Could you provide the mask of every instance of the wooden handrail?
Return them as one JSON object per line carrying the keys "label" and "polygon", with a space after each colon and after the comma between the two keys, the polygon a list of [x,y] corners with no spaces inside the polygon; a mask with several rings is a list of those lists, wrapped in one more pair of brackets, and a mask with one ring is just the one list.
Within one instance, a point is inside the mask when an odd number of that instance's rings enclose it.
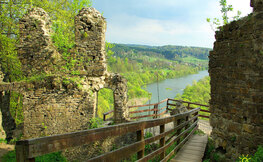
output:
{"label": "wooden handrail", "polygon": [[171,99],[169,98],[168,100],[179,102],[192,104],[200,106],[209,107],[208,105],[204,105],[202,104],[190,102],[181,100]]}
{"label": "wooden handrail", "polygon": [[[208,105],[204,105],[202,104],[196,103],[180,100],[173,99],[167,98],[157,103],[142,105],[129,106],[128,108],[137,108],[141,107],[154,106],[158,105],[167,101],[166,106],[161,108],[161,109],[156,108],[140,110],[137,110],[129,112],[131,114],[146,112],[150,112],[151,111],[155,112],[155,115],[152,114],[139,116],[131,117],[131,119],[137,119],[149,117],[157,117],[162,115],[165,113],[159,114],[158,115],[158,111],[163,110],[165,107],[166,109],[166,113],[169,110],[173,110],[168,107],[171,106],[176,106],[176,104],[170,103],[168,102],[170,101],[174,101],[183,103],[187,103],[188,104],[187,107],[189,109],[195,109],[192,107],[190,107],[190,105],[194,105],[206,107],[210,107]],[[114,112],[113,110],[110,111],[103,114],[103,120],[106,121],[106,116]],[[210,113],[210,111],[209,110],[205,110],[201,108],[200,111],[203,112]],[[205,115],[200,116],[200,117],[209,118],[209,116]]]}
{"label": "wooden handrail", "polygon": [[[195,105],[204,107],[208,107],[209,109],[209,105],[207,105],[196,103],[185,101],[181,100],[171,99],[169,98],[167,102],[167,110],[173,110],[168,107],[171,106],[176,106],[176,104],[170,103],[169,102],[169,101],[173,101],[177,102],[186,103],[187,105],[187,109],[195,109],[189,105]],[[211,112],[208,110],[207,110],[200,108],[201,113],[202,112],[209,113]],[[199,116],[204,118],[208,118],[209,120],[209,116],[207,115],[200,114]]]}
{"label": "wooden handrail", "polygon": [[[54,152],[58,151],[72,147],[79,146],[87,144],[110,137],[119,136],[134,132],[143,131],[148,128],[159,126],[163,126],[168,123],[183,119],[189,119],[172,130],[175,131],[188,125],[192,119],[195,121],[191,126],[196,129],[197,125],[197,119],[200,108],[197,108],[181,114],[177,114],[169,117],[149,120],[145,121],[140,121],[125,123],[117,125],[100,128],[87,130],[76,132],[58,135],[56,135],[31,139],[18,141],[16,143],[16,156],[18,162],[23,162],[34,161],[35,157]],[[169,133],[163,132],[158,136],[143,140],[143,138],[138,141],[130,146],[124,147],[106,154],[105,155],[101,155],[99,159],[107,159],[107,161],[111,159],[116,160],[114,159],[120,160],[125,156],[139,152],[144,148],[146,143],[160,139],[167,135]],[[162,150],[157,152],[164,152],[166,148],[170,146],[169,144],[162,145]],[[176,138],[179,138],[185,134],[187,134],[187,132],[190,128],[185,131],[180,136],[176,136]],[[115,156],[117,151],[121,152],[121,154],[116,154],[119,156]],[[94,161],[94,159],[90,159],[90,161]],[[193,117],[190,116],[194,115]],[[186,118],[190,117],[192,118]]]}
{"label": "wooden handrail", "polygon": [[151,106],[155,105],[160,104],[168,100],[168,99],[169,98],[165,99],[157,103],[150,104],[142,105],[128,106],[128,108],[142,107]]}

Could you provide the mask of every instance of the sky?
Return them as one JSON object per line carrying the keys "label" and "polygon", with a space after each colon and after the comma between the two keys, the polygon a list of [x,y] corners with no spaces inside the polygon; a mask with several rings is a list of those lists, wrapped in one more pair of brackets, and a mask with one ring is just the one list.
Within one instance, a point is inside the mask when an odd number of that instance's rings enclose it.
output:
{"label": "sky", "polygon": [[[111,43],[137,44],[158,46],[167,45],[177,45],[213,48],[213,44],[215,40],[214,36],[214,32],[209,23],[206,22],[206,18],[220,18],[221,16],[219,0],[92,0],[92,6],[102,13],[107,22],[106,40]],[[234,10],[233,14],[229,14],[229,17],[233,17],[237,12],[237,10],[240,10],[242,14],[241,16],[245,16],[252,12],[252,8],[250,6],[250,0],[228,0],[227,3],[233,5]]]}

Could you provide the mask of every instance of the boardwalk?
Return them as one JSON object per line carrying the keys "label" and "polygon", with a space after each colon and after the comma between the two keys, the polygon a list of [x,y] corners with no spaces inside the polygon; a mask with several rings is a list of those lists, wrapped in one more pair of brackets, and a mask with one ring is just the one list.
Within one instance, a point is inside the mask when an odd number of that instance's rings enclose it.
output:
{"label": "boardwalk", "polygon": [[198,125],[198,129],[202,130],[205,134],[210,135],[212,130],[212,127],[210,125],[209,120],[205,120],[199,119]]}
{"label": "boardwalk", "polygon": [[193,135],[189,140],[180,150],[176,155],[170,162],[201,162],[204,154],[208,138],[207,135]]}

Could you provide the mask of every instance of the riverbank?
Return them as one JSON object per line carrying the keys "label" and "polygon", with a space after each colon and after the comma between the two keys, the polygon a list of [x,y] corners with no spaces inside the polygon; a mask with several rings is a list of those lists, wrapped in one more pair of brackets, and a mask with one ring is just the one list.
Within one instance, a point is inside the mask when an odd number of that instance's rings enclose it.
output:
{"label": "riverbank", "polygon": [[[162,81],[159,82],[157,86],[157,81],[156,83],[148,84],[145,89],[146,90],[150,93],[152,94],[152,96],[150,102],[151,103],[158,103],[158,97],[160,101],[167,98],[175,98],[178,93],[181,94],[182,94],[184,90],[188,85],[192,85],[192,84],[194,80],[197,81],[205,77],[205,76],[209,76],[208,71],[207,70],[201,71],[200,71],[196,74],[192,74],[178,78],[170,79],[166,79]],[[158,91],[158,86],[159,88],[159,94]]]}

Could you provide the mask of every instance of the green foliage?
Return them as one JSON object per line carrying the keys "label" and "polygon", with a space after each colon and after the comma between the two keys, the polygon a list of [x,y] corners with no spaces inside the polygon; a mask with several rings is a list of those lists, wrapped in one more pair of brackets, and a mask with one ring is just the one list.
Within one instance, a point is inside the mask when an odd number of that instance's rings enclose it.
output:
{"label": "green foliage", "polygon": [[150,132],[146,132],[144,136],[145,139],[152,137],[153,137],[153,134]]}
{"label": "green foliage", "polygon": [[[210,78],[211,77],[207,76],[197,82],[194,80],[192,85],[188,85],[184,90],[182,95],[178,94],[176,95],[175,99],[187,101],[191,102],[198,103],[206,105],[209,105],[209,101],[211,97],[210,94]],[[201,115],[209,115],[209,113],[204,112],[200,112]],[[191,107],[195,107],[193,108],[200,107],[200,106],[191,105]],[[209,109],[206,107],[201,107],[202,109],[207,110]],[[206,118],[202,118],[206,120],[208,119]]]}
{"label": "green foliage", "polygon": [[[18,20],[25,14],[26,10],[32,7],[38,7],[42,8],[50,15],[52,23],[52,28],[54,32],[52,35],[52,40],[54,44],[58,49],[62,53],[66,52],[74,46],[74,41],[75,37],[74,30],[74,17],[81,8],[91,6],[91,0],[58,0],[54,1],[48,0],[38,0],[30,1],[31,4],[28,4],[28,0],[19,0],[13,1],[7,1],[6,0],[7,4],[1,4],[0,7],[0,27],[0,59],[2,66],[3,71],[5,75],[4,81],[11,82],[24,79],[21,70],[21,64],[17,56],[17,52],[16,45],[18,43],[19,33],[19,29]],[[72,70],[72,65],[77,62],[71,59],[66,59],[66,62],[71,66],[70,70]],[[80,72],[73,71],[72,74],[75,75]]]}
{"label": "green foliage", "polygon": [[[54,152],[56,153],[52,153],[37,157],[36,160],[36,162],[67,162],[67,159],[64,157],[63,156],[61,152]],[[15,150],[13,151],[11,151],[4,155],[1,159],[3,162],[16,162],[16,154]]]}
{"label": "green foliage", "polygon": [[184,90],[182,95],[178,94],[177,93],[176,99],[181,99],[187,101],[198,103],[206,105],[209,105],[210,95],[210,77],[207,76],[197,82],[195,81],[194,80],[192,85],[188,85]]}
{"label": "green foliage", "polygon": [[22,124],[24,120],[23,111],[23,98],[22,94],[15,92],[10,92],[10,112],[12,116],[15,121],[16,125]]}
{"label": "green foliage", "polygon": [[[3,74],[4,72],[5,76],[4,81],[9,82],[11,82],[23,79],[21,68],[21,64],[20,61],[17,56],[16,45],[16,40],[12,38],[7,37],[6,35],[0,34],[0,59],[2,66]],[[0,32],[4,32],[2,31],[0,30]]]}
{"label": "green foliage", "polygon": [[6,145],[7,141],[6,139],[5,139],[0,139],[0,143],[5,143]]}
{"label": "green foliage", "polygon": [[[113,110],[114,105],[113,104],[114,100],[113,95],[113,91],[110,89],[104,88],[100,90],[99,89],[98,96],[98,113],[97,113],[99,118],[103,118],[103,113],[105,113],[111,110]],[[108,118],[112,117],[113,113],[112,115],[108,115],[107,118]]]}
{"label": "green foliage", "polygon": [[263,146],[258,146],[257,152],[254,154],[255,155],[251,157],[251,162],[262,162],[263,160]]}
{"label": "green foliage", "polygon": [[208,60],[208,56],[211,49],[207,48],[194,47],[182,46],[167,45],[165,46],[149,46],[137,45],[117,44],[113,44],[115,45],[112,49],[112,51],[114,51],[116,57],[126,58],[127,57],[131,60],[138,60],[138,62],[142,62],[143,59],[147,59],[151,61],[150,62],[154,59],[161,60],[166,59],[176,61],[181,58],[188,57],[192,57],[203,60]]}
{"label": "green foliage", "polygon": [[36,0],[32,2],[33,7],[38,7],[42,8],[50,15],[52,23],[52,28],[54,31],[52,38],[53,38],[53,41],[58,48],[59,50],[63,50],[71,48],[74,44],[75,35],[74,32],[74,18],[78,12],[78,11],[84,7],[90,7],[91,5],[91,0],[58,0],[54,1],[48,0]]}
{"label": "green foliage", "polygon": [[[230,22],[229,20],[230,18],[228,16],[228,12],[233,11],[233,9],[232,5],[228,5],[227,2],[227,0],[220,0],[219,2],[221,7],[222,19],[222,24],[220,23],[220,19],[218,18],[213,18],[213,22],[211,22],[211,18],[207,18],[206,20],[209,24],[210,23],[211,28],[215,31],[214,27],[212,26],[215,25],[218,30],[221,25],[225,25],[229,23]],[[240,18],[241,12],[239,11],[237,11],[237,15],[232,18],[232,21],[237,20]]]}
{"label": "green foliage", "polygon": [[91,129],[98,128],[102,127],[103,121],[102,119],[98,118],[94,117],[96,118],[92,118],[90,121],[90,125],[89,128]]}

